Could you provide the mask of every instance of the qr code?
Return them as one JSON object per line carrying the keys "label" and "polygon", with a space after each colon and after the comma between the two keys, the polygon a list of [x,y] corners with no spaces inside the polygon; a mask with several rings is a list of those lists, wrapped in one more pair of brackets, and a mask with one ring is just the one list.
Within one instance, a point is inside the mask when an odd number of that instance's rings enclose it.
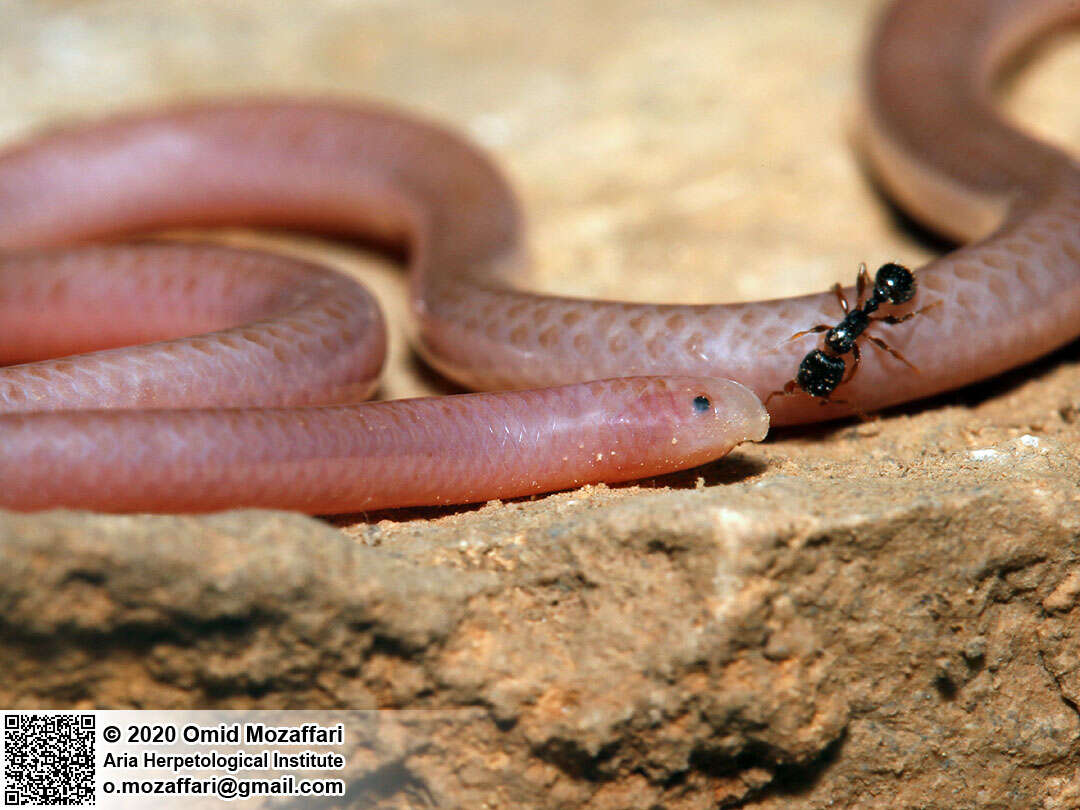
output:
{"label": "qr code", "polygon": [[58,805],[91,805],[95,803],[95,717],[91,714],[9,714],[4,716],[4,740],[6,749],[4,802],[8,805],[23,806]]}

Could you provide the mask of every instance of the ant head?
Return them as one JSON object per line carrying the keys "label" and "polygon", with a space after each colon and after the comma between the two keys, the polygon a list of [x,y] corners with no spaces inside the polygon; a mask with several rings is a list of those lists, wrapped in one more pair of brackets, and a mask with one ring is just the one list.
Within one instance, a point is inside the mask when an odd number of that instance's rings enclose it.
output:
{"label": "ant head", "polygon": [[796,381],[800,388],[808,394],[817,397],[828,397],[842,381],[845,371],[845,361],[841,358],[832,356],[816,349],[806,355],[800,364],[796,377]]}
{"label": "ant head", "polygon": [[915,294],[916,284],[913,274],[904,266],[894,263],[888,263],[881,266],[875,275],[874,290],[874,297],[879,300],[897,304],[903,303],[911,299]]}

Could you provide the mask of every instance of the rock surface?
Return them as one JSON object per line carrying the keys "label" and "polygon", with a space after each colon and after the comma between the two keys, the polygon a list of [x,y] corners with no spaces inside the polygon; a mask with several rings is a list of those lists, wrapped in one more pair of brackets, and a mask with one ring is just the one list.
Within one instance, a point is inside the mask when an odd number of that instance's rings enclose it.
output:
{"label": "rock surface", "polygon": [[[526,501],[452,510],[413,510],[332,521],[257,511],[198,517],[56,514],[0,517],[0,702],[13,707],[278,708],[391,707],[426,710],[358,742],[356,790],[379,780],[378,806],[605,808],[1080,807],[1080,634],[1076,619],[1080,590],[1080,350],[1076,345],[1003,378],[863,423],[785,431],[705,468],[624,488],[597,487]],[[455,123],[496,152],[527,200],[540,288],[579,294],[700,301],[799,293],[851,279],[857,262],[928,258],[938,246],[897,223],[863,179],[843,140],[844,109],[852,94],[857,50],[869,9],[854,1],[637,3],[337,2],[203,4],[96,0],[85,4],[0,4],[0,85],[7,93],[0,124],[4,140],[43,124],[139,104],[243,92],[378,95]],[[1080,143],[1074,83],[1080,50],[1055,48],[1019,81],[1010,109],[1061,141]],[[315,254],[374,284],[396,323],[403,324],[403,278],[382,259],[314,240],[235,233],[226,238]],[[446,391],[407,356],[401,325],[385,396]]]}

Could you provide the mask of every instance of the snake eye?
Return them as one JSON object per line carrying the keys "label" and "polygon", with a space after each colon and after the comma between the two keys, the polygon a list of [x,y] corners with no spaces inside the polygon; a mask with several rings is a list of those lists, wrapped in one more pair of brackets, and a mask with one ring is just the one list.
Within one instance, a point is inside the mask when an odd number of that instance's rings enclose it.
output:
{"label": "snake eye", "polygon": [[708,412],[711,408],[711,403],[707,396],[700,395],[693,398],[693,405],[695,412],[700,413]]}

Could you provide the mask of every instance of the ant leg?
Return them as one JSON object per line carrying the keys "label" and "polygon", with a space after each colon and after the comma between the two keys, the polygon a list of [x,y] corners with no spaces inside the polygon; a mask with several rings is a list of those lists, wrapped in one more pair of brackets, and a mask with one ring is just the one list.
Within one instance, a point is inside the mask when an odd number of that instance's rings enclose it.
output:
{"label": "ant leg", "polygon": [[841,385],[847,382],[850,382],[859,367],[861,359],[861,353],[858,345],[853,343],[852,348],[853,359],[850,372],[845,379],[841,381]]}
{"label": "ant leg", "polygon": [[791,379],[784,385],[783,389],[775,390],[769,394],[763,404],[767,407],[772,398],[777,395],[786,396],[792,394],[795,390],[798,384],[795,379]]}
{"label": "ant leg", "polygon": [[846,405],[854,411],[855,416],[859,417],[860,421],[867,422],[873,422],[875,418],[868,414],[860,407],[850,400],[825,400],[820,404],[825,405],[833,404],[840,405]]}
{"label": "ant leg", "polygon": [[863,335],[870,341],[879,348],[887,352],[905,364],[918,373],[919,369],[902,355],[901,353],[889,346],[883,341],[870,335]]}
{"label": "ant leg", "polygon": [[819,404],[823,406],[829,404],[837,404],[844,405],[850,408],[861,421],[866,422],[874,421],[873,417],[869,415],[851,400],[832,398],[821,400]]}
{"label": "ant leg", "polygon": [[849,304],[843,292],[843,287],[839,282],[833,285],[832,289],[837,298],[842,310],[845,315],[849,313]]}
{"label": "ant leg", "polygon": [[902,323],[933,308],[942,304],[942,301],[937,301],[927,306],[901,316],[894,316],[872,317],[871,321],[877,321],[892,325]]}
{"label": "ant leg", "polygon": [[808,334],[825,332],[832,328],[831,326],[824,324],[819,324],[809,329],[798,332],[793,335],[784,342],[790,342]]}
{"label": "ant leg", "polygon": [[861,309],[865,301],[865,294],[868,287],[872,287],[873,283],[865,262],[860,262],[856,286],[857,294],[857,308]]}

